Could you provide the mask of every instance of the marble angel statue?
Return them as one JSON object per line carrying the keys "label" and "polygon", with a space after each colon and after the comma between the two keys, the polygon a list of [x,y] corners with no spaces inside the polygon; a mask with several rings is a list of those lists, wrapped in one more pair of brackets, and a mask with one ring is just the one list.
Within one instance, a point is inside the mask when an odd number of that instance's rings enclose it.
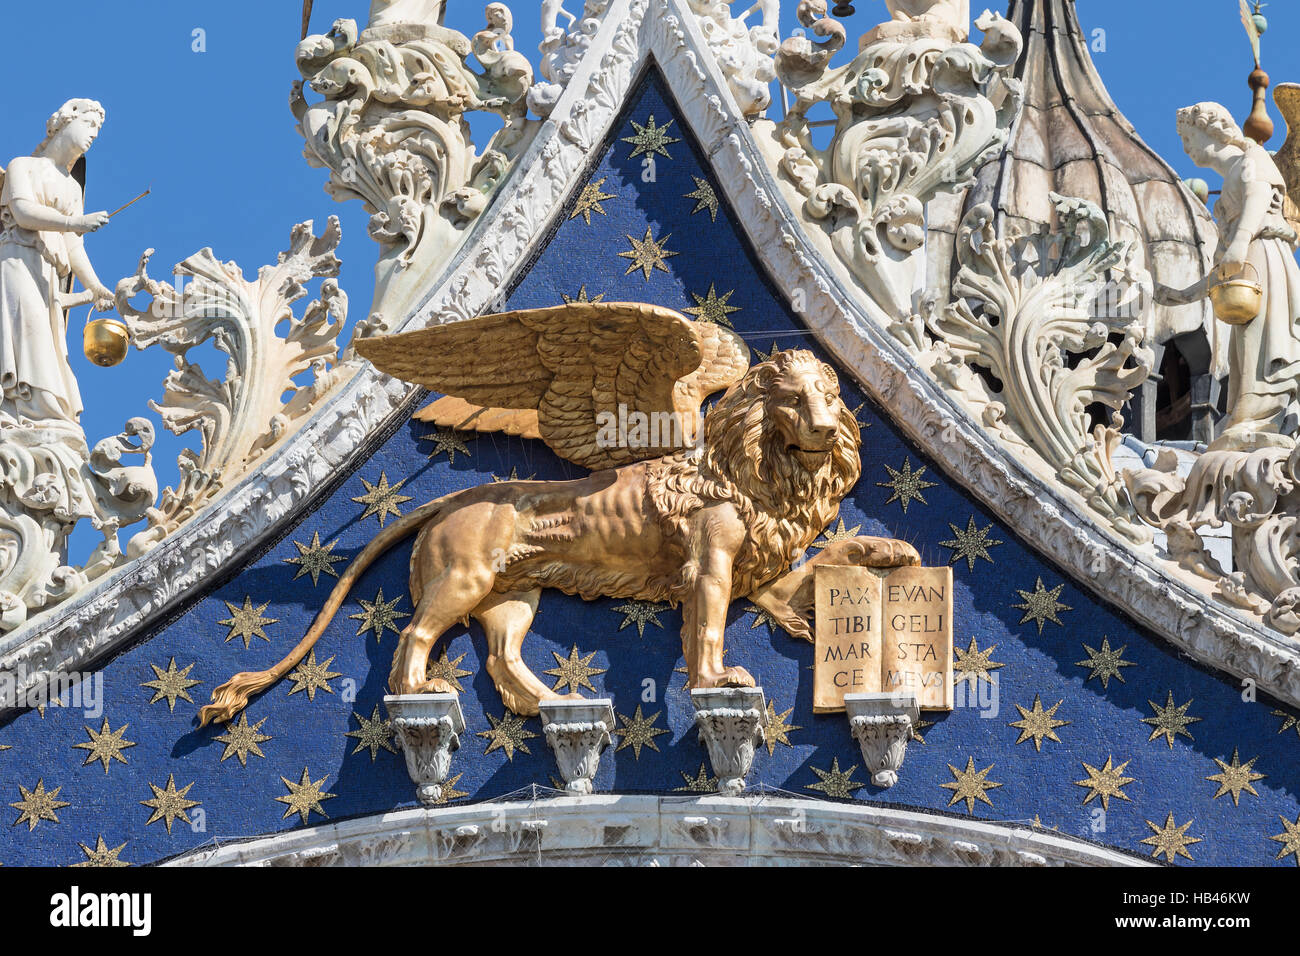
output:
{"label": "marble angel statue", "polygon": [[[99,279],[88,258],[82,237],[107,223],[107,212],[85,213],[82,187],[72,168],[94,142],[106,117],[102,105],[90,99],[72,99],[62,105],[46,123],[46,136],[31,155],[11,160],[0,189],[0,632],[22,625],[30,613],[67,598],[118,563],[122,555],[115,536],[118,528],[140,519],[156,497],[156,482],[148,459],[154,431],[147,419],[133,417],[122,434],[88,447],[79,421],[83,408],[77,381],[68,360],[66,309],[92,303],[100,312],[114,308],[114,293]],[[67,540],[75,525],[86,518],[105,536],[85,566],[67,566]],[[73,278],[84,284],[85,292],[70,293]],[[142,456],[143,464],[128,465],[126,456]]]}
{"label": "marble angel statue", "polygon": [[1183,290],[1157,286],[1156,297],[1162,304],[1180,304],[1203,298],[1221,278],[1257,277],[1264,290],[1257,317],[1231,329],[1227,344],[1228,392],[1227,415],[1210,450],[1250,451],[1270,447],[1293,448],[1300,409],[1300,266],[1295,258],[1298,236],[1283,214],[1288,184],[1269,153],[1259,144],[1247,138],[1225,107],[1214,103],[1201,103],[1179,111],[1178,129],[1188,156],[1199,166],[1214,170],[1223,176],[1223,191],[1215,209],[1220,235],[1219,260],[1210,276]]}
{"label": "marble angel statue", "polygon": [[[79,390],[67,357],[65,308],[91,301],[100,312],[113,308],[113,292],[97,277],[84,248],[82,236],[103,226],[108,220],[107,212],[84,213],[82,187],[72,175],[72,167],[94,142],[106,117],[102,105],[90,99],[72,99],[61,106],[47,122],[47,135],[31,156],[15,158],[0,178],[0,382],[0,421],[25,423],[78,422],[82,408]],[[87,292],[75,297],[65,294],[65,283],[72,275],[81,281]]]}

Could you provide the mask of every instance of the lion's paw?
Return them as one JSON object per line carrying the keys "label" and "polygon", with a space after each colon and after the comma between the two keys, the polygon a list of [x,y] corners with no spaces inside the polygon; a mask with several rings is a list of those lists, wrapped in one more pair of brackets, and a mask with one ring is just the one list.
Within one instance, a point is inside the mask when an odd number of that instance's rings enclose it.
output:
{"label": "lion's paw", "polygon": [[430,678],[418,686],[414,693],[455,694],[455,689],[447,680],[440,678]]}
{"label": "lion's paw", "polygon": [[701,673],[697,686],[701,688],[736,687],[756,687],[756,681],[743,667],[735,666],[729,666],[713,674]]}

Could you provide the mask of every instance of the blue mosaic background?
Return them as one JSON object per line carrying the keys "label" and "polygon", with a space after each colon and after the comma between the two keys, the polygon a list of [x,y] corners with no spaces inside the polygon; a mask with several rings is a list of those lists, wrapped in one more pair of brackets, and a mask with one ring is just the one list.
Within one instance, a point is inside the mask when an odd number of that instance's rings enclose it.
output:
{"label": "blue mosaic background", "polygon": [[[1191,839],[1179,864],[1293,864],[1275,837],[1299,825],[1296,715],[1265,698],[1247,703],[1237,682],[1207,672],[1070,583],[933,466],[841,372],[844,396],[864,424],[863,477],[840,511],[846,529],[911,540],[929,565],[954,561],[954,528],[988,528],[989,559],[955,563],[956,647],[990,653],[997,681],[950,714],[929,714],[896,787],[884,792],[869,783],[844,716],[811,713],[812,646],[768,627],[742,599],[729,614],[728,659],[754,672],[786,731],[756,759],[752,783],[817,798],[842,792],[822,778],[855,767],[844,790],[851,798],[1049,827],[1149,857],[1157,847],[1141,842],[1172,820]],[[100,838],[125,861],[148,864],[207,843],[302,826],[279,798],[306,773],[332,796],[319,804],[331,821],[415,805],[401,755],[364,749],[350,736],[381,702],[397,634],[358,636],[360,600],[399,599],[395,609],[407,615],[408,540],[368,570],[315,649],[338,675],[312,700],[286,679],[252,702],[247,716],[269,738],[244,766],[215,739],[221,728],[196,728],[196,709],[232,672],[270,667],[299,639],[336,579],[322,574],[317,585],[290,562],[314,537],[350,559],[380,527],[354,499],[383,476],[411,498],[402,511],[445,493],[502,477],[572,478],[582,474],[537,442],[494,436],[465,437],[461,448],[431,441],[431,426],[408,421],[294,529],[231,581],[199,598],[165,628],[102,667],[106,719],[132,746],[107,769],[78,748],[101,723],[67,707],[23,713],[0,728],[1,863],[61,865],[83,861]],[[588,180],[608,196],[586,221],[571,199],[550,242],[508,299],[510,308],[553,305],[580,294],[690,308],[713,287],[735,309],[726,316],[757,351],[813,344],[785,301],[763,276],[724,202],[713,217],[697,188],[712,175],[653,75],[643,85]],[[601,762],[597,791],[685,792],[706,766],[680,668],[679,611],[661,608],[641,633],[615,599],[590,602],[546,591],[523,656],[539,675],[575,648],[599,672],[590,679],[599,695],[612,697],[623,729],[638,710],[661,732],[638,751],[621,734]],[[535,718],[511,759],[486,736],[504,709],[482,665],[483,638],[476,625],[452,630],[439,645],[460,668],[466,729],[450,781],[456,802],[497,798],[534,784],[551,785],[557,773]],[[171,776],[198,805],[168,831],[142,803]],[[200,683],[171,710],[142,684],[173,659]],[[1012,725],[1037,697],[1065,723],[1038,749]],[[1110,758],[1131,779],[1099,817],[1101,801],[1077,784]],[[1240,793],[1239,806],[1210,779],[1235,752],[1265,776]],[[67,804],[32,828],[11,806],[40,782]],[[1170,695],[1195,721],[1170,745],[1144,721]],[[246,647],[221,621],[247,600],[273,622]],[[629,138],[652,117],[671,139],[649,175]],[[671,255],[648,278],[621,256],[647,230]],[[1104,688],[1080,662],[1105,641],[1130,664]],[[946,788],[969,763],[997,786],[970,807]],[[1056,597],[1058,622],[1029,620],[1017,607],[1039,582]],[[933,484],[903,506],[888,483],[905,465]]]}

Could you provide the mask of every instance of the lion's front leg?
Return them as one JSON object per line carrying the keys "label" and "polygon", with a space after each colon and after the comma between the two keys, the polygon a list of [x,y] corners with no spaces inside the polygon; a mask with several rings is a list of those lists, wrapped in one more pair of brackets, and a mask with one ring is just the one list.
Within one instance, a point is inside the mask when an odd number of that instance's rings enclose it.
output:
{"label": "lion's front leg", "polygon": [[700,572],[696,578],[693,592],[684,603],[683,649],[688,671],[688,685],[692,688],[735,687],[755,687],[755,679],[742,667],[724,665],[726,615],[732,599],[733,558],[744,541],[745,527],[729,505],[705,513],[701,523]]}

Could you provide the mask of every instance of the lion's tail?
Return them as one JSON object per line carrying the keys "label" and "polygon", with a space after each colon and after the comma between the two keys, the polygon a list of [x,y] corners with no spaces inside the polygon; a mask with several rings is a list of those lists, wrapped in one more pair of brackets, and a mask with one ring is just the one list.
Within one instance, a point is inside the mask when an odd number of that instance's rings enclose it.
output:
{"label": "lion's tail", "polygon": [[374,561],[391,546],[416,531],[442,508],[445,500],[440,498],[415,509],[381,532],[368,544],[345,570],[306,634],[282,660],[271,668],[263,671],[238,673],[212,692],[212,702],[199,711],[200,727],[213,721],[228,722],[246,706],[252,696],[268,688],[281,679],[306,656],[329,624],[355,582]]}

